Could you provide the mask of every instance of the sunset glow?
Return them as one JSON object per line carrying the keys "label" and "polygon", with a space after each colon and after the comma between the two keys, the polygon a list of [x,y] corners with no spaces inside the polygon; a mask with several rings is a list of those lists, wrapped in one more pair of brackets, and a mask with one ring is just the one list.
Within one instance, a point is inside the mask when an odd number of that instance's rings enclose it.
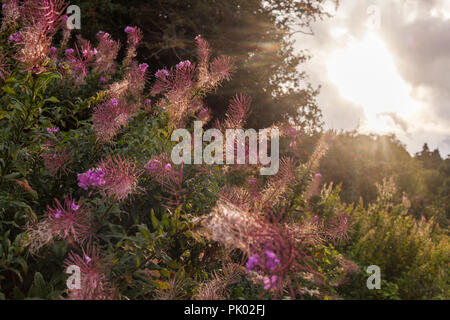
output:
{"label": "sunset glow", "polygon": [[369,33],[360,41],[352,39],[345,48],[336,50],[330,54],[327,63],[327,68],[330,80],[337,86],[341,95],[346,99],[363,109],[368,125],[374,130],[381,132],[389,131],[389,125],[383,115],[392,114],[405,118],[411,116],[418,108],[418,103],[410,97],[411,89],[400,76],[390,53],[384,42],[375,33]]}

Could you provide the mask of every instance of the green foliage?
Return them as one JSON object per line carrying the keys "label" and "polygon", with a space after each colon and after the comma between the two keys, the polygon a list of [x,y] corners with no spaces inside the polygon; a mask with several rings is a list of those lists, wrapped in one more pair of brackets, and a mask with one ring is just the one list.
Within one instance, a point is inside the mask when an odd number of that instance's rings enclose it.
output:
{"label": "green foliage", "polygon": [[366,209],[360,205],[356,206],[354,213],[354,231],[352,245],[346,249],[350,258],[356,261],[365,268],[370,265],[380,266],[383,280],[381,293],[374,290],[375,297],[382,298],[423,299],[448,299],[450,292],[448,273],[448,267],[450,260],[450,242],[447,234],[431,219],[427,221],[424,217],[420,222],[408,214],[409,204],[405,199],[402,204],[393,200],[393,190],[392,181],[385,180],[383,184],[379,186],[379,195],[378,200]]}
{"label": "green foliage", "polygon": [[[192,40],[199,33],[211,40],[216,53],[236,56],[239,72],[232,82],[207,97],[207,104],[215,107],[215,115],[221,117],[225,101],[236,91],[247,91],[254,99],[255,108],[247,126],[258,128],[290,118],[302,130],[300,164],[296,164],[294,178],[289,173],[283,178],[295,184],[271,182],[266,189],[278,195],[270,209],[278,212],[284,203],[289,204],[284,223],[290,227],[307,226],[317,217],[324,224],[334,224],[337,213],[349,218],[352,232],[340,242],[324,237],[306,244],[304,254],[312,256],[290,279],[298,294],[307,299],[354,298],[387,299],[449,299],[450,293],[448,272],[450,246],[448,238],[449,159],[443,160],[437,150],[431,152],[427,146],[413,158],[395,138],[344,134],[337,136],[319,170],[327,183],[320,192],[305,198],[318,164],[309,160],[317,138],[309,133],[320,131],[320,111],[315,101],[318,91],[302,83],[306,76],[297,74],[297,66],[308,59],[304,54],[294,55],[288,35],[293,18],[300,17],[302,26],[308,28],[311,21],[324,15],[321,8],[322,1],[267,1],[265,8],[260,1],[212,1],[116,2],[105,1],[77,1],[94,21],[85,28],[91,39],[99,29],[122,31],[124,25],[138,23],[148,33],[142,53],[153,68],[169,66],[193,56]],[[78,250],[70,238],[45,243],[34,251],[25,249],[24,243],[33,242],[28,227],[44,218],[49,207],[67,195],[83,200],[90,211],[89,218],[94,228],[95,240],[111,265],[108,276],[121,299],[185,299],[195,297],[203,286],[214,285],[227,297],[235,299],[288,299],[287,284],[281,283],[282,295],[276,296],[243,272],[246,255],[242,250],[231,250],[199,235],[197,222],[215,207],[220,192],[226,184],[241,187],[247,184],[250,174],[244,170],[227,171],[213,165],[203,172],[189,165],[183,166],[183,182],[172,194],[150,176],[142,175],[136,194],[122,202],[77,187],[77,174],[94,167],[109,154],[131,157],[140,169],[154,156],[170,153],[175,143],[170,140],[169,115],[156,104],[151,110],[141,108],[111,143],[99,144],[90,118],[93,108],[106,100],[107,94],[99,86],[98,75],[89,75],[84,86],[74,88],[61,84],[62,75],[56,72],[33,73],[21,71],[19,63],[10,57],[13,53],[7,39],[10,29],[0,35],[1,51],[8,53],[10,75],[0,83],[0,299],[58,299],[65,294],[67,276],[64,272],[64,262],[71,251]],[[44,159],[49,144],[55,151],[68,150],[71,159],[62,170],[53,173]],[[367,290],[365,268],[369,265],[381,266],[383,282],[381,290]],[[385,177],[394,177],[402,194],[396,194],[392,182],[375,187]],[[282,155],[291,155],[295,153],[288,141],[282,141]],[[164,205],[175,192],[178,201],[174,207]],[[111,81],[121,80],[126,70],[120,68]],[[324,278],[319,281],[309,272],[313,269]],[[60,127],[57,135],[49,133],[46,128]],[[293,87],[285,91],[287,82]],[[334,189],[332,182],[342,185]]]}
{"label": "green foliage", "polygon": [[[224,115],[228,101],[236,92],[245,92],[252,97],[254,106],[247,125],[251,128],[264,128],[282,120],[292,118],[303,128],[314,131],[321,128],[321,112],[316,100],[319,90],[309,85],[306,75],[298,70],[309,58],[308,54],[294,51],[292,33],[293,29],[309,33],[314,20],[327,17],[323,7],[325,0],[279,1],[239,0],[215,1],[188,0],[144,1],[103,0],[99,1],[78,0],[71,3],[79,5],[83,13],[82,32],[89,39],[93,39],[98,30],[107,30],[124,44],[123,25],[137,25],[145,31],[145,35],[138,59],[147,63],[153,71],[174,65],[180,61],[188,59],[192,61],[196,54],[193,45],[193,40],[198,34],[209,40],[214,51],[219,55],[228,55],[235,59],[238,72],[230,82],[224,84],[220,90],[209,95],[206,100],[213,110],[214,116],[219,118]],[[288,90],[286,84],[290,85]]]}
{"label": "green foliage", "polygon": [[342,190],[341,197],[346,203],[358,203],[361,197],[365,204],[376,201],[377,191],[375,184],[381,182],[383,178],[393,177],[399,190],[398,198],[403,191],[411,202],[410,214],[418,219],[424,216],[428,219],[434,217],[435,221],[442,227],[448,227],[450,215],[448,202],[450,193],[449,184],[450,174],[449,167],[450,159],[444,160],[439,156],[439,150],[429,151],[426,143],[423,151],[418,153],[413,157],[407,152],[405,147],[394,136],[360,135],[354,132],[337,134],[333,143],[320,165],[320,171],[324,178],[324,182],[333,182],[341,185]]}

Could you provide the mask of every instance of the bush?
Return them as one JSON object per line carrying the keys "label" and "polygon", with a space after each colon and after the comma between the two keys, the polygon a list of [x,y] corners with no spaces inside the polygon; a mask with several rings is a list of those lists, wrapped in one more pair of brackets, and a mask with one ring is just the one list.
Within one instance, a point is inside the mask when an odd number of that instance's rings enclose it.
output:
{"label": "bush", "polygon": [[[150,86],[147,65],[138,63],[134,58],[143,33],[136,27],[126,27],[127,40],[126,55],[120,63],[116,59],[120,44],[104,31],[97,33],[97,47],[79,35],[73,43],[65,24],[64,1],[31,0],[23,2],[8,1],[4,7],[1,37],[0,157],[0,298],[92,299],[271,298],[291,296],[324,297],[335,292],[325,279],[340,276],[339,272],[328,275],[328,270],[344,261],[330,244],[345,236],[347,220],[343,215],[316,217],[310,210],[318,191],[318,176],[313,177],[330,137],[323,135],[311,160],[305,163],[296,158],[284,158],[278,175],[267,178],[258,175],[258,165],[207,166],[171,163],[169,155],[176,143],[170,139],[174,129],[184,127],[193,132],[193,120],[209,121],[209,110],[203,102],[205,96],[231,77],[234,70],[232,58],[222,56],[211,59],[209,44],[200,36],[196,38],[198,62],[182,61],[170,69],[158,70]],[[224,120],[214,125],[220,130],[242,128],[248,116],[251,98],[241,94],[232,99]],[[66,288],[66,267],[76,265],[81,271],[80,289]],[[298,131],[287,124],[279,124],[278,128],[288,143],[299,143]],[[62,39],[58,47],[54,46],[57,38]]]}
{"label": "bush", "polygon": [[[323,177],[318,171],[320,161],[336,138],[331,134],[310,135],[288,123],[278,123],[267,130],[280,133],[283,154],[278,174],[271,176],[259,176],[260,165],[207,165],[173,164],[170,155],[176,143],[171,138],[175,129],[185,128],[192,134],[195,120],[210,122],[211,114],[204,99],[236,72],[232,58],[226,56],[212,57],[208,41],[196,36],[197,62],[181,61],[171,68],[159,70],[150,78],[147,64],[139,64],[135,57],[143,34],[138,27],[125,27],[127,43],[123,60],[117,61],[120,44],[104,31],[98,31],[96,45],[80,36],[73,39],[64,22],[64,1],[40,0],[5,1],[0,37],[0,286],[0,299],[294,299],[367,298],[384,299],[448,299],[449,240],[447,234],[435,221],[445,228],[445,206],[438,207],[404,196],[400,204],[392,182],[378,186],[378,199],[366,208],[362,202],[355,206],[342,203],[339,189],[330,184],[321,187]],[[251,108],[251,98],[239,93],[232,99],[223,119],[209,125],[220,131],[244,128]],[[375,264],[382,268],[382,291],[369,291],[365,286],[365,267]],[[68,287],[66,270],[76,265],[81,273],[80,288]],[[425,181],[430,184],[438,178],[431,170]]]}
{"label": "bush", "polygon": [[[357,261],[364,269],[370,265],[376,265],[380,267],[383,281],[381,292],[375,294],[375,298],[428,299],[448,299],[450,291],[448,280],[448,271],[450,244],[448,236],[432,218],[428,219],[423,217],[418,221],[408,213],[411,203],[405,195],[401,203],[393,201],[396,190],[392,180],[385,180],[378,186],[378,199],[366,209],[360,205],[355,208],[352,221],[355,223],[352,244],[347,250],[349,257]],[[354,293],[358,297],[366,297],[363,292]]]}

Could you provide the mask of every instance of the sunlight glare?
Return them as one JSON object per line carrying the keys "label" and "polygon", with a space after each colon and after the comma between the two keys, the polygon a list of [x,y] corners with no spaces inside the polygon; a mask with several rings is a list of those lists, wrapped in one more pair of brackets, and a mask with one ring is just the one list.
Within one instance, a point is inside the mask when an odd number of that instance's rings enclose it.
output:
{"label": "sunlight glare", "polygon": [[382,114],[393,113],[402,118],[406,118],[414,113],[418,107],[418,103],[410,97],[411,88],[406,84],[399,74],[389,51],[383,41],[375,33],[370,33],[359,41],[351,40],[346,48],[336,50],[328,57],[327,68],[330,80],[337,86],[342,96],[357,105],[363,108],[368,124],[376,131],[380,133],[390,130]]}

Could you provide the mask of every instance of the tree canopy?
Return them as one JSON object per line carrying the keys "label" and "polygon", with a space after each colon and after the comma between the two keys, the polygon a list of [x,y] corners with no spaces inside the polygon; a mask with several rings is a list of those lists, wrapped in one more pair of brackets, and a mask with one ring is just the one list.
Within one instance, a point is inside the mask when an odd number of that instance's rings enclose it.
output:
{"label": "tree canopy", "polygon": [[212,48],[217,55],[228,55],[235,58],[236,70],[233,80],[207,99],[208,106],[213,110],[214,116],[221,117],[230,98],[237,92],[247,93],[253,100],[251,114],[247,126],[255,128],[262,128],[286,119],[292,119],[301,128],[307,131],[317,131],[322,127],[321,112],[315,99],[320,89],[310,85],[306,74],[301,71],[301,65],[310,58],[305,52],[295,53],[292,38],[294,32],[311,33],[311,22],[328,16],[323,7],[325,0],[278,1],[240,0],[212,1],[198,0],[179,1],[175,0],[159,1],[112,1],[108,0],[90,1],[80,0],[73,3],[80,6],[82,14],[82,34],[89,39],[94,39],[96,31],[100,29],[110,30],[114,38],[121,39],[125,42],[122,25],[136,25],[144,31],[145,36],[138,54],[139,59],[149,64],[152,71],[174,65],[179,61],[191,59],[195,56],[194,38],[199,34],[210,42]]}

